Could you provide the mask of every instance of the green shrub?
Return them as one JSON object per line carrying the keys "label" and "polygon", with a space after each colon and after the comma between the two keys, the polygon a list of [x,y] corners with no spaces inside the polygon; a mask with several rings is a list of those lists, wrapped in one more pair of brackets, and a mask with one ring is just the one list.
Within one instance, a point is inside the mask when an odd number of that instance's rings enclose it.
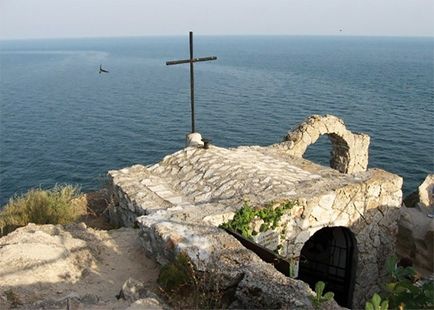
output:
{"label": "green shrub", "polygon": [[392,309],[400,308],[411,309],[434,309],[434,283],[430,281],[419,284],[415,283],[416,275],[416,271],[411,267],[402,267],[397,265],[398,258],[394,257],[389,257],[386,262],[386,267],[391,277],[390,281],[385,285],[385,294]]}
{"label": "green shrub", "polygon": [[236,212],[232,220],[228,222],[221,225],[222,228],[230,229],[239,233],[245,237],[245,238],[252,239],[252,230],[250,224],[256,215],[256,211],[249,205],[247,201],[245,201],[243,207]]}
{"label": "green shrub", "polygon": [[382,300],[381,295],[375,294],[365,305],[365,310],[378,309],[434,309],[434,283],[431,281],[417,283],[416,271],[411,267],[402,267],[397,265],[398,258],[394,257],[388,257],[386,264],[386,268],[390,276],[389,282],[385,285],[385,289],[382,293],[386,298]]}
{"label": "green shrub", "polygon": [[48,190],[36,189],[32,189],[20,196],[16,196],[10,199],[6,206],[3,207],[0,213],[0,225],[1,235],[7,234],[19,227],[25,226],[29,223],[42,224],[65,224],[75,221],[80,215],[78,208],[73,201],[80,193],[78,187],[67,185],[62,186],[56,186],[52,189]]}
{"label": "green shrub", "polygon": [[260,209],[256,209],[250,206],[248,202],[245,200],[243,207],[236,212],[232,220],[226,223],[223,223],[220,227],[228,229],[235,231],[239,233],[248,239],[252,239],[252,237],[258,233],[253,230],[250,224],[256,218],[261,218],[264,222],[260,227],[259,231],[263,232],[276,228],[280,219],[285,212],[285,211],[290,209],[294,206],[294,202],[287,202],[280,206],[275,208],[273,208],[271,203],[264,208]]}

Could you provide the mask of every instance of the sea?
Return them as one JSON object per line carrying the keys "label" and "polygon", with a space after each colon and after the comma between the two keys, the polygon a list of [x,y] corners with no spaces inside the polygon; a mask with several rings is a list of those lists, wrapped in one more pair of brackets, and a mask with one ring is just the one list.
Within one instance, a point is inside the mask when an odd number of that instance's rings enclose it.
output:
{"label": "sea", "polygon": [[[186,134],[191,130],[189,64],[166,66],[165,61],[189,58],[188,36],[30,40],[0,41],[0,207],[10,198],[36,187],[49,188],[57,184],[76,184],[84,191],[95,191],[107,182],[106,171],[136,164],[151,164],[184,147]],[[274,36],[194,36],[194,57],[216,56],[217,60],[195,64],[196,130],[217,146],[230,147],[241,145],[267,145],[280,142],[287,132],[312,114],[333,114],[343,119],[350,130],[370,134],[369,167],[377,167],[398,174],[404,178],[404,190],[406,194],[416,190],[427,174],[434,171],[434,130],[433,73],[434,38],[424,37]],[[308,148],[305,157],[320,164],[329,165],[330,141],[324,136]],[[110,73],[98,74],[100,65]]]}

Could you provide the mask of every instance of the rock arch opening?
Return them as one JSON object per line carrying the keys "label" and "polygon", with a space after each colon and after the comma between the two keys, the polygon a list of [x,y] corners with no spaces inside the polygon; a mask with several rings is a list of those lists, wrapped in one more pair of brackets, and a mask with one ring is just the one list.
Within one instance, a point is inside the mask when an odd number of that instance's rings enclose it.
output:
{"label": "rock arch opening", "polygon": [[368,135],[360,133],[353,133],[347,129],[343,121],[335,116],[329,115],[321,116],[313,115],[299,125],[285,137],[285,141],[281,144],[292,156],[303,157],[308,147],[316,142],[320,136],[326,135],[329,137],[332,147],[330,154],[330,166],[335,169],[343,173],[350,173],[366,171],[368,163],[368,151],[370,139]]}
{"label": "rock arch opening", "polygon": [[355,281],[357,258],[357,249],[356,240],[353,233],[347,227],[325,227],[316,232],[304,245],[301,251],[300,255],[298,279],[305,281],[313,290],[317,281],[324,281],[326,285],[326,291],[330,291],[334,292],[336,301],[343,307],[351,307]]}
{"label": "rock arch opening", "polygon": [[332,168],[339,171],[344,170],[348,165],[349,147],[345,140],[339,136],[331,133],[332,134],[324,134],[319,136],[317,140],[308,145],[303,157],[304,158],[325,166],[329,165]]}
{"label": "rock arch opening", "polygon": [[307,159],[315,163],[325,166],[329,165],[330,161],[331,151],[332,147],[331,142],[328,136],[326,135],[321,135],[316,142],[310,145],[309,146],[306,151],[303,155],[303,158]]}

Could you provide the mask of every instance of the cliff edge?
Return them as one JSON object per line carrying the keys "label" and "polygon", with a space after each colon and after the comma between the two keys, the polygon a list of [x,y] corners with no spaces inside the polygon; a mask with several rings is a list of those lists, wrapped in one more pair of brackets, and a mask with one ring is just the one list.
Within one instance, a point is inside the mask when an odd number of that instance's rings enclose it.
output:
{"label": "cliff edge", "polygon": [[0,309],[6,309],[16,307],[27,309],[64,309],[68,305],[73,308],[96,309],[126,309],[132,302],[117,298],[126,280],[133,277],[143,283],[145,287],[151,290],[155,287],[159,269],[156,263],[146,257],[144,251],[137,238],[137,230],[130,228],[123,228],[109,231],[97,230],[87,227],[84,223],[67,225],[38,225],[30,224],[15,231],[0,239]]}

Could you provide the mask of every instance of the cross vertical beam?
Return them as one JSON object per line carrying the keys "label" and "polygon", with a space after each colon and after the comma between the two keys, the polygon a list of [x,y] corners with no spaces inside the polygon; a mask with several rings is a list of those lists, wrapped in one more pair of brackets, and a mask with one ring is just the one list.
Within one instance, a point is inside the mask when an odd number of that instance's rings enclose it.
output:
{"label": "cross vertical beam", "polygon": [[194,80],[193,51],[193,33],[191,30],[189,33],[189,39],[190,59],[190,85],[191,105],[191,113],[192,133],[196,132],[195,131],[195,126],[194,99]]}
{"label": "cross vertical beam", "polygon": [[197,62],[210,61],[218,59],[215,56],[199,58],[194,58],[193,51],[193,32],[189,31],[189,44],[190,58],[188,59],[171,61],[167,61],[165,65],[173,65],[189,63],[190,65],[190,84],[191,106],[191,115],[192,133],[196,132],[195,131],[195,116],[194,93],[194,63]]}

